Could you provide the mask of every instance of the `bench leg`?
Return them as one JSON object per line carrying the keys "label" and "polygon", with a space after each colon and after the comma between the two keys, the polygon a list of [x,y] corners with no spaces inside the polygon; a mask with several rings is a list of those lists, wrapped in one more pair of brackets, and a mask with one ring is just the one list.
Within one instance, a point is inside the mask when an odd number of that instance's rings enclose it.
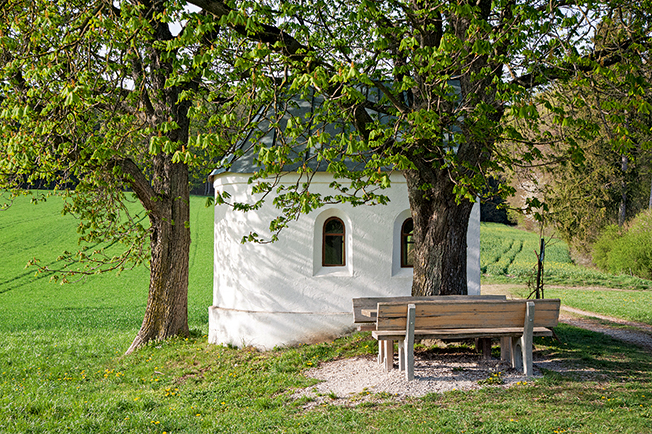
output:
{"label": "bench leg", "polygon": [[512,338],[512,365],[515,369],[522,370],[525,376],[529,377],[533,375],[533,357],[532,353],[533,341],[533,328],[534,308],[535,306],[533,302],[528,302],[526,305],[526,311],[524,329],[524,334],[520,337]]}
{"label": "bench leg", "polygon": [[405,340],[399,340],[398,343],[398,355],[399,367],[399,371],[405,371],[405,361],[406,363],[405,355],[406,357],[405,348]]}
{"label": "bench leg", "polygon": [[523,366],[524,367],[523,371],[526,377],[531,377],[533,374],[533,362],[532,345],[532,341],[531,336],[528,343],[524,335],[523,337],[524,343],[522,347],[524,351],[523,358],[524,361]]}
{"label": "bench leg", "polygon": [[529,377],[533,375],[533,356],[532,352],[533,346],[533,323],[535,312],[535,306],[534,302],[530,301],[526,303],[526,314],[524,328],[524,333],[522,337],[523,363],[525,377]]}
{"label": "bench leg", "polygon": [[382,343],[384,347],[383,351],[384,355],[384,358],[383,362],[385,371],[388,372],[393,369],[393,352],[394,342],[391,340],[383,340]]}
{"label": "bench leg", "polygon": [[482,360],[491,360],[491,338],[481,338],[479,343],[482,353]]}
{"label": "bench leg", "polygon": [[383,364],[384,360],[384,341],[380,340],[378,340],[378,361],[377,359],[378,364]]}
{"label": "bench leg", "polygon": [[511,364],[514,369],[521,371],[523,371],[523,358],[522,341],[520,337],[512,337],[511,340]]}
{"label": "bench leg", "polygon": [[407,321],[406,334],[404,346],[405,358],[405,368],[406,380],[410,381],[414,379],[414,345],[415,335],[414,337],[415,323],[416,309],[414,304],[409,304],[407,312]]}
{"label": "bench leg", "polygon": [[405,345],[405,363],[404,361],[405,367],[405,375],[407,381],[412,381],[414,378],[414,342],[412,339],[411,345],[409,341]]}
{"label": "bench leg", "polygon": [[533,375],[532,341],[530,336],[529,343],[525,336],[512,338],[512,344],[511,363],[513,368],[523,372],[525,376],[529,377]]}

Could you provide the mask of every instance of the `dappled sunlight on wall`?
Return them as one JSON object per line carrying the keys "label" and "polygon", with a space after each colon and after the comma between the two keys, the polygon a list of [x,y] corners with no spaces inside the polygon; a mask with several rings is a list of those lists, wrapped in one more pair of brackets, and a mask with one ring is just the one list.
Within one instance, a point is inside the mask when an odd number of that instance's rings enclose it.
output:
{"label": "dappled sunlight on wall", "polygon": [[[338,335],[352,328],[352,297],[409,295],[411,291],[411,269],[400,270],[400,225],[409,215],[406,183],[403,175],[393,174],[391,189],[386,193],[390,200],[389,205],[352,207],[348,204],[329,205],[302,216],[279,233],[279,240],[270,244],[241,243],[241,238],[253,231],[264,237],[269,231],[268,224],[280,212],[271,205],[272,198],[257,211],[241,212],[226,206],[217,206],[215,210],[214,285],[213,305],[209,310],[210,341],[270,348],[278,344],[285,345]],[[337,217],[345,225],[345,266],[322,266],[323,224],[331,217]],[[247,175],[226,174],[215,177],[215,191],[228,191],[234,201],[244,202],[253,200],[248,194]],[[318,194],[327,194],[332,177],[326,173],[316,173],[310,189]]]}

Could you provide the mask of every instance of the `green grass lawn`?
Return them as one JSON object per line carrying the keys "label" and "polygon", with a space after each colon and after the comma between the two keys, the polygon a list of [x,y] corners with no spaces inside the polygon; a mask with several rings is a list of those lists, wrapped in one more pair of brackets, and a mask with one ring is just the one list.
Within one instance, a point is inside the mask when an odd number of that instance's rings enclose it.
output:
{"label": "green grass lawn", "polygon": [[[34,271],[23,267],[36,254],[45,261],[54,259],[62,250],[75,248],[75,220],[61,215],[57,198],[36,206],[18,201],[11,210],[0,212],[0,364],[0,433],[249,433],[253,432],[296,433],[426,433],[651,433],[652,418],[651,355],[601,335],[562,325],[555,329],[561,341],[537,340],[535,353],[566,362],[570,368],[565,375],[547,371],[543,378],[507,389],[493,386],[470,392],[458,391],[399,401],[386,394],[378,395],[376,402],[344,407],[327,403],[309,411],[290,397],[295,389],[315,383],[301,374],[304,369],[335,358],[375,354],[376,342],[367,334],[357,334],[328,343],[262,352],[206,344],[207,308],[211,302],[212,262],[212,209],[203,207],[203,198],[192,198],[192,247],[190,297],[191,337],[152,344],[128,356],[123,355],[141,324],[147,289],[147,271],[143,269],[90,278],[82,282],[62,286],[34,276]],[[589,378],[581,372],[590,369]]]}
{"label": "green grass lawn", "polygon": [[[652,292],[637,290],[622,290],[591,287],[565,287],[553,286],[544,288],[544,298],[561,298],[562,305],[610,316],[630,321],[635,321],[652,325]],[[516,298],[527,298],[530,291],[525,285],[502,285],[500,293],[507,293]],[[485,286],[484,292],[488,293]]]}
{"label": "green grass lawn", "polygon": [[652,293],[648,291],[608,291],[597,289],[589,289],[575,288],[571,289],[561,288],[548,288],[545,292],[546,298],[560,298],[563,304],[573,307],[591,312],[595,312],[628,320],[641,322],[652,325]]}
{"label": "green grass lawn", "polygon": [[[317,432],[349,433],[353,432],[524,433],[647,433],[652,415],[651,361],[649,356],[603,336],[561,325],[557,330],[562,343],[537,341],[537,352],[566,361],[572,368],[565,376],[550,371],[543,378],[506,389],[488,386],[478,391],[433,394],[400,402],[385,394],[378,396],[376,402],[347,407],[325,404],[311,410],[302,409],[303,400],[295,401],[289,396],[296,388],[310,386],[314,381],[301,376],[302,369],[334,358],[374,352],[374,341],[366,334],[359,334],[330,343],[263,353],[249,349],[240,350],[207,344],[202,336],[151,345],[127,357],[120,355],[132,336],[127,331],[106,335],[99,331],[49,330],[2,333],[0,384],[0,433],[40,433],[63,432],[124,433],[285,432],[294,433]],[[592,369],[592,378],[584,379],[575,369]]]}

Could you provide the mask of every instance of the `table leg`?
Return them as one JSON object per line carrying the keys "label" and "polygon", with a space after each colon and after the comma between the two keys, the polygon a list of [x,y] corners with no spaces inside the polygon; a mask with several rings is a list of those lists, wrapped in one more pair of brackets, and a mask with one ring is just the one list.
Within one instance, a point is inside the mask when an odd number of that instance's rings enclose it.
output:
{"label": "table leg", "polygon": [[501,361],[507,361],[511,362],[512,357],[511,356],[512,349],[511,346],[511,341],[512,341],[511,337],[502,337],[500,342],[501,352]]}

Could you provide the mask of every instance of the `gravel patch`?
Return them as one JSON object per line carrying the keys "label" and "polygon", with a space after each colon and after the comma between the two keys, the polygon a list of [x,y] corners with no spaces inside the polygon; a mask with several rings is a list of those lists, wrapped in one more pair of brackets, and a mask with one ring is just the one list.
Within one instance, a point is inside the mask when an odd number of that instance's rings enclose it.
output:
{"label": "gravel patch", "polygon": [[[508,387],[518,384],[524,384],[543,375],[540,368],[559,370],[564,370],[559,364],[551,360],[535,360],[534,373],[533,378],[528,379],[522,373],[511,368],[508,363],[495,359],[483,362],[480,355],[470,351],[440,353],[439,350],[416,353],[415,358],[415,380],[407,382],[405,374],[397,369],[398,362],[395,354],[395,369],[387,373],[374,356],[368,356],[337,360],[322,364],[305,372],[306,376],[320,380],[318,384],[295,392],[292,398],[297,399],[306,397],[310,399],[303,408],[311,408],[324,404],[354,406],[364,402],[375,402],[387,400],[403,401],[409,397],[420,397],[430,393],[439,393],[456,390],[472,390],[484,387]],[[483,384],[489,378],[493,378],[489,382],[501,384]],[[498,377],[501,381],[495,382]]]}

